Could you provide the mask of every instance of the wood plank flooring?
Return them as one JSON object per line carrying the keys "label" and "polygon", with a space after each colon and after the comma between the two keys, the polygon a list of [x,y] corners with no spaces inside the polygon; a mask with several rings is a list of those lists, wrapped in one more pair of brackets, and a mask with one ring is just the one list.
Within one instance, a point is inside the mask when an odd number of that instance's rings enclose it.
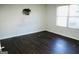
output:
{"label": "wood plank flooring", "polygon": [[6,39],[5,40],[1,40],[1,41],[2,46],[6,47],[2,50],[4,51],[8,51],[9,54],[79,54],[79,41],[69,38],[62,36],[52,33],[51,33],[47,31],[44,31],[40,32],[32,34],[20,36]]}

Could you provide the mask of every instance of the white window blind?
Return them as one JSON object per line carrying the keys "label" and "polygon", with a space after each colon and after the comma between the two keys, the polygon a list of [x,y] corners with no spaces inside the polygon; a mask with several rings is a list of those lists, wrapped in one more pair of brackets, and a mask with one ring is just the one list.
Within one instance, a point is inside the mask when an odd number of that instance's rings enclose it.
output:
{"label": "white window blind", "polygon": [[63,6],[59,6],[57,9],[57,18],[56,25],[59,26],[67,27],[72,28],[79,29],[79,5],[67,5]]}

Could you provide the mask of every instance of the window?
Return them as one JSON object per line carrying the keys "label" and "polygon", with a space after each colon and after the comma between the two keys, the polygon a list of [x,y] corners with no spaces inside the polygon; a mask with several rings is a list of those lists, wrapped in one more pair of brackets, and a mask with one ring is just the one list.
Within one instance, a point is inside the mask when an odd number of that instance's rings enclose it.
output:
{"label": "window", "polygon": [[57,9],[57,19],[56,24],[57,26],[61,26],[66,27],[79,29],[79,5],[67,5],[63,6],[59,6]]}

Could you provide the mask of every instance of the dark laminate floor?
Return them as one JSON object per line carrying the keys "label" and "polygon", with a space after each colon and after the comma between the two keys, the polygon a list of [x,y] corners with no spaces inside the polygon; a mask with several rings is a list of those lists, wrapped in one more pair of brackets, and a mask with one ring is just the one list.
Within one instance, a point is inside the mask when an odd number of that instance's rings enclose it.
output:
{"label": "dark laminate floor", "polygon": [[79,52],[79,41],[72,39],[64,37],[59,35],[53,34],[49,32],[45,31],[37,33],[34,34],[21,36],[7,39],[3,40],[1,40],[2,47],[3,46],[4,46],[6,47],[2,50],[4,51],[8,51],[9,54],[53,54],[51,53],[58,54],[75,54],[73,53],[78,54]]}

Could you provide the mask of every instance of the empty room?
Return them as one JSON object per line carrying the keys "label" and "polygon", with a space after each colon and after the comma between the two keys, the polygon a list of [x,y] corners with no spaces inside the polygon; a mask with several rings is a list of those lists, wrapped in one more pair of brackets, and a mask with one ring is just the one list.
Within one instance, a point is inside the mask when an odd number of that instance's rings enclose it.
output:
{"label": "empty room", "polygon": [[0,54],[79,54],[79,5],[77,4],[0,4]]}

